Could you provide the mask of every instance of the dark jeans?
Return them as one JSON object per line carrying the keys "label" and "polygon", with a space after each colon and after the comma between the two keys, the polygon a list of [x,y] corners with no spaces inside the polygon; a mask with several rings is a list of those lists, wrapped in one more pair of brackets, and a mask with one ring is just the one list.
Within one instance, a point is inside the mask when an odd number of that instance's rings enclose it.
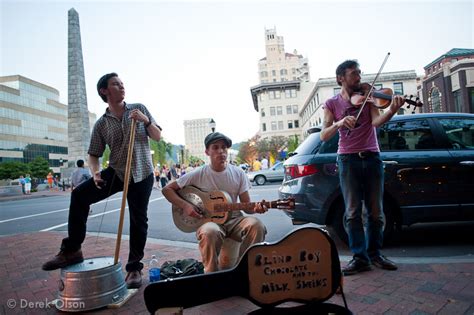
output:
{"label": "dark jeans", "polygon": [[[379,256],[383,241],[383,228],[384,224],[383,203],[384,174],[383,163],[378,153],[365,158],[361,158],[356,154],[341,154],[337,158],[341,188],[345,204],[345,214],[344,218],[345,228],[349,238],[349,245],[355,258],[359,258],[369,262],[372,257]],[[365,232],[364,228],[362,214],[362,200],[367,210],[367,228]]]}
{"label": "dark jeans", "polygon": [[[86,226],[90,205],[95,203],[123,190],[124,183],[115,175],[115,172],[111,167],[101,171],[101,177],[106,181],[106,185],[100,189],[96,187],[92,178],[84,182],[71,192],[71,198],[68,222],[68,237],[62,240],[61,250],[68,252],[79,250],[85,238],[86,232]],[[147,237],[148,222],[147,211],[149,199],[152,190],[154,178],[152,172],[148,177],[142,181],[137,183],[131,181],[128,187],[128,192],[127,199],[129,208],[130,222],[130,250],[128,260],[126,267],[126,271],[142,270],[143,266],[141,260],[144,256],[144,249]]]}

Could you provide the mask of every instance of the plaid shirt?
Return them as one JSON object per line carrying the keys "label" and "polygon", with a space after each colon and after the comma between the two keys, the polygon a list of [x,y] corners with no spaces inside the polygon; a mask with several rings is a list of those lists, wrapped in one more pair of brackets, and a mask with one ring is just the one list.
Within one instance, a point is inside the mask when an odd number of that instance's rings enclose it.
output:
{"label": "plaid shirt", "polygon": [[[92,133],[88,154],[101,158],[107,144],[110,148],[109,166],[115,170],[118,177],[124,182],[124,179],[130,134],[131,120],[129,116],[131,110],[137,108],[150,119],[154,125],[155,121],[147,109],[143,104],[125,104],[125,111],[121,120],[111,114],[107,108],[105,114],[101,116],[95,124]],[[140,182],[153,173],[153,169],[147,132],[143,122],[137,122],[136,125],[135,139],[131,167],[131,174],[133,182]]]}

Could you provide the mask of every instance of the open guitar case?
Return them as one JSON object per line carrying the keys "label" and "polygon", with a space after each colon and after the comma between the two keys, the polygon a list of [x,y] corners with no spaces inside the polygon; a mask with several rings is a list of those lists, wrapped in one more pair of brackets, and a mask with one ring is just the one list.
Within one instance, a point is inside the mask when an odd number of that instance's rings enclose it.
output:
{"label": "open guitar case", "polygon": [[[334,242],[325,230],[314,227],[304,227],[293,231],[285,236],[279,242],[255,244],[248,249],[234,268],[227,270],[210,273],[160,281],[148,285],[144,291],[144,297],[147,309],[152,314],[162,308],[188,308],[212,302],[234,296],[242,297],[261,307],[249,314],[353,314],[348,308],[342,287],[342,277],[338,253]],[[341,294],[344,306],[326,302],[337,292]],[[290,307],[277,307],[284,302],[296,302],[301,304]]]}

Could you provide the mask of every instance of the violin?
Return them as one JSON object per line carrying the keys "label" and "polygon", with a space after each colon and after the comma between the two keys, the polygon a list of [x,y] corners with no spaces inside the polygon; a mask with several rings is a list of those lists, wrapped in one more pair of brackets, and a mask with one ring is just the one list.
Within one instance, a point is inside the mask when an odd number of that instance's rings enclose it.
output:
{"label": "violin", "polygon": [[[356,107],[362,106],[365,102],[380,109],[384,109],[391,105],[392,98],[394,94],[392,89],[388,88],[383,88],[378,90],[374,90],[370,84],[366,83],[362,83],[360,91],[353,93],[350,100],[352,105]],[[414,99],[413,95],[408,96],[410,97],[405,96],[405,101],[408,105],[409,109],[411,105],[415,107],[419,107],[423,106],[418,97]]]}

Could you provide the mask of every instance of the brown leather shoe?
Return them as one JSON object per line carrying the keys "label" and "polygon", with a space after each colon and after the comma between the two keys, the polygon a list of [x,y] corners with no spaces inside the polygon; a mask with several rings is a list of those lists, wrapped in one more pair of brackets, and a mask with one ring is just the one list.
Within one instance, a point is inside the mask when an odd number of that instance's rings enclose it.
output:
{"label": "brown leather shoe", "polygon": [[83,262],[84,258],[83,257],[82,251],[80,249],[74,252],[70,252],[60,251],[56,256],[45,263],[43,264],[42,269],[46,271],[49,271],[61,268],[64,268],[70,265],[76,264],[82,262]]}
{"label": "brown leather shoe", "polygon": [[134,288],[140,288],[142,284],[142,275],[141,271],[136,270],[134,271],[127,272],[127,274],[125,280],[127,284],[127,288],[131,289]]}
{"label": "brown leather shoe", "polygon": [[372,264],[379,268],[387,270],[397,270],[398,268],[396,264],[395,263],[384,256],[382,255],[374,257],[371,258]]}

